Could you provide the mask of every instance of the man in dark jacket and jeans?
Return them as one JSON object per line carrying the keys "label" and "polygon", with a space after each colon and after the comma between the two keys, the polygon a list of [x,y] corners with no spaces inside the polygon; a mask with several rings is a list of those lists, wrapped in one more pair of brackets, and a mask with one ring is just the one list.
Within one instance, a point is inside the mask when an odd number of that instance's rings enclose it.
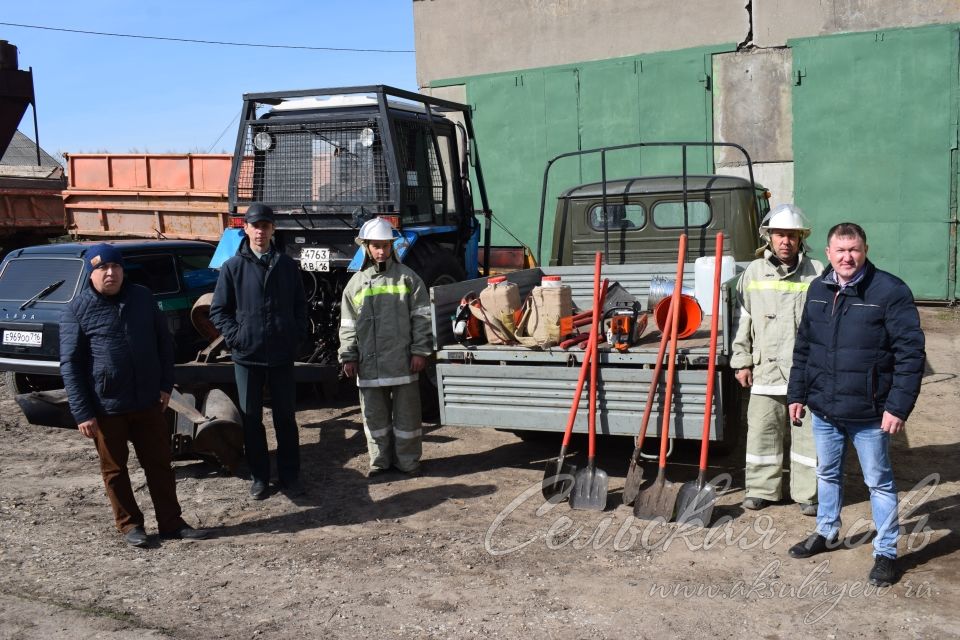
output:
{"label": "man in dark jacket and jeans", "polygon": [[161,538],[194,539],[206,537],[206,531],[193,529],[184,522],[176,495],[175,476],[172,469],[168,428],[163,417],[173,385],[174,347],[166,322],[149,289],[124,281],[123,259],[119,250],[111,244],[98,244],[85,251],[85,258],[90,268],[90,278],[62,315],[60,327],[60,364],[71,411],[82,434],[95,441],[106,491],[114,513],[116,526],[128,544],[138,547],[148,546],[143,515],[136,502],[127,469],[128,441],[132,442],[145,475],[153,503]]}
{"label": "man in dark jacket and jeans", "polygon": [[273,209],[260,203],[253,203],[245,214],[244,238],[236,255],[227,260],[221,269],[210,310],[210,319],[222,334],[231,351],[243,419],[246,456],[253,480],[249,494],[258,501],[268,496],[270,468],[265,430],[262,421],[264,384],[269,385],[276,442],[279,486],[290,495],[302,493],[299,477],[300,466],[298,432],[295,416],[294,364],[299,346],[307,337],[308,327],[307,306],[299,269],[294,260],[276,249],[271,242],[275,229]]}
{"label": "man in dark jacket and jeans", "polygon": [[788,389],[789,414],[795,422],[804,415],[804,404],[810,408],[818,459],[817,473],[819,502],[816,531],[788,551],[793,558],[806,558],[834,548],[840,535],[843,480],[843,462],[848,439],[854,443],[869,493],[876,534],[874,541],[874,564],[868,579],[875,586],[889,586],[897,580],[898,498],[888,451],[890,437],[902,431],[918,397],[925,360],[924,337],[912,293],[903,281],[877,268],[867,260],[866,234],[858,224],[842,223],[830,228],[826,253],[831,265],[820,278],[811,282],[795,345]]}

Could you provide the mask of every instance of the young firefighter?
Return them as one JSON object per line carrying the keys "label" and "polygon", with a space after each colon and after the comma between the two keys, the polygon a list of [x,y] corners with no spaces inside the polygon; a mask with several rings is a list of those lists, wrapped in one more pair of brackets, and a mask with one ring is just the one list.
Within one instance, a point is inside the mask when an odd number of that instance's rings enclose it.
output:
{"label": "young firefighter", "polygon": [[432,337],[428,291],[420,277],[393,257],[394,228],[385,218],[376,218],[363,223],[356,242],[363,247],[365,258],[362,268],[348,282],[342,297],[339,358],[347,377],[356,377],[369,454],[369,477],[385,472],[392,466],[404,473],[415,475],[420,472],[421,442],[421,411],[418,378],[432,352]]}

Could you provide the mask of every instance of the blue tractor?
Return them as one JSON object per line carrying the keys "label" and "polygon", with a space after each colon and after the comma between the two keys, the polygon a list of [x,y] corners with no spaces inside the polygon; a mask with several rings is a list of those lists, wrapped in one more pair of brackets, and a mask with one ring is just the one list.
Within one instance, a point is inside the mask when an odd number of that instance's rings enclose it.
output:
{"label": "blue tractor", "polygon": [[397,256],[421,276],[429,288],[487,274],[488,269],[479,265],[480,224],[473,204],[471,171],[487,222],[484,245],[488,249],[490,215],[479,161],[476,156],[469,106],[385,86],[373,86],[245,94],[230,179],[229,206],[232,228],[222,237],[211,265],[216,268],[236,252],[242,238],[243,214],[249,204],[259,201],[272,207],[277,217],[275,239],[279,249],[298,261],[309,303],[312,336],[302,356],[303,364],[335,365],[342,291],[352,273],[363,261],[354,241],[360,226],[372,217],[384,216],[401,232],[396,244]]}

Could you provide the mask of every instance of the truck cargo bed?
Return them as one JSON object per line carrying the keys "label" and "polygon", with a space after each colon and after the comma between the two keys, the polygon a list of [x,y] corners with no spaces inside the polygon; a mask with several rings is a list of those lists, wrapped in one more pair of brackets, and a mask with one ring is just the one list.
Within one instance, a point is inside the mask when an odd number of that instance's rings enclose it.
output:
{"label": "truck cargo bed", "polygon": [[[431,292],[442,424],[525,430],[563,431],[585,351],[577,346],[565,351],[557,347],[540,350],[519,346],[497,345],[462,346],[454,341],[451,320],[462,297],[471,291],[478,293],[486,284],[484,278],[433,288]],[[603,343],[599,348],[598,433],[606,434],[637,435],[661,336],[650,313],[647,329],[638,344],[622,354]],[[678,374],[674,394],[670,436],[698,440],[702,432],[710,336],[710,317],[705,315],[696,333],[678,342],[677,357]],[[593,266],[540,267],[508,274],[507,279],[517,284],[523,298],[546,275],[558,275],[573,291],[574,302],[581,310],[591,308]],[[722,416],[737,388],[727,366],[730,350],[733,302],[730,282],[723,286],[721,295],[714,416]],[[676,265],[664,264],[604,265],[601,276],[620,284],[647,308],[651,280],[656,274],[674,280]],[[648,433],[653,436],[659,432],[663,388],[652,412]],[[587,395],[585,389],[574,430],[585,433],[587,425]],[[725,439],[723,418],[712,420],[710,439]],[[693,264],[688,264],[684,277],[689,286],[693,283]]]}

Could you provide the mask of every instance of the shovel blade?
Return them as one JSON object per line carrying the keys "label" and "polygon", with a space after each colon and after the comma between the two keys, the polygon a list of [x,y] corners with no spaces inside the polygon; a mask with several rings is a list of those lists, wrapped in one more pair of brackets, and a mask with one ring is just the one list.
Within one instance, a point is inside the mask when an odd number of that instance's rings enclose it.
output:
{"label": "shovel blade", "polygon": [[678,493],[681,487],[679,483],[668,482],[660,472],[657,478],[649,487],[641,489],[634,502],[634,517],[651,520],[661,517],[668,522],[673,519]]}
{"label": "shovel blade", "polygon": [[703,527],[708,526],[712,518],[713,509],[717,498],[715,488],[711,485],[692,481],[683,484],[679,492],[676,505],[676,522],[681,523],[698,524]]}
{"label": "shovel blade", "polygon": [[643,468],[637,461],[637,456],[633,456],[631,460],[625,480],[622,496],[624,505],[632,505],[635,501],[640,491],[643,479]]}
{"label": "shovel blade", "polygon": [[607,502],[609,478],[605,471],[590,466],[576,474],[573,490],[570,496],[570,505],[572,509],[601,511],[605,510]]}
{"label": "shovel blade", "polygon": [[541,488],[543,497],[549,502],[555,504],[567,499],[573,489],[575,482],[576,466],[563,463],[559,461],[551,461],[546,464]]}

